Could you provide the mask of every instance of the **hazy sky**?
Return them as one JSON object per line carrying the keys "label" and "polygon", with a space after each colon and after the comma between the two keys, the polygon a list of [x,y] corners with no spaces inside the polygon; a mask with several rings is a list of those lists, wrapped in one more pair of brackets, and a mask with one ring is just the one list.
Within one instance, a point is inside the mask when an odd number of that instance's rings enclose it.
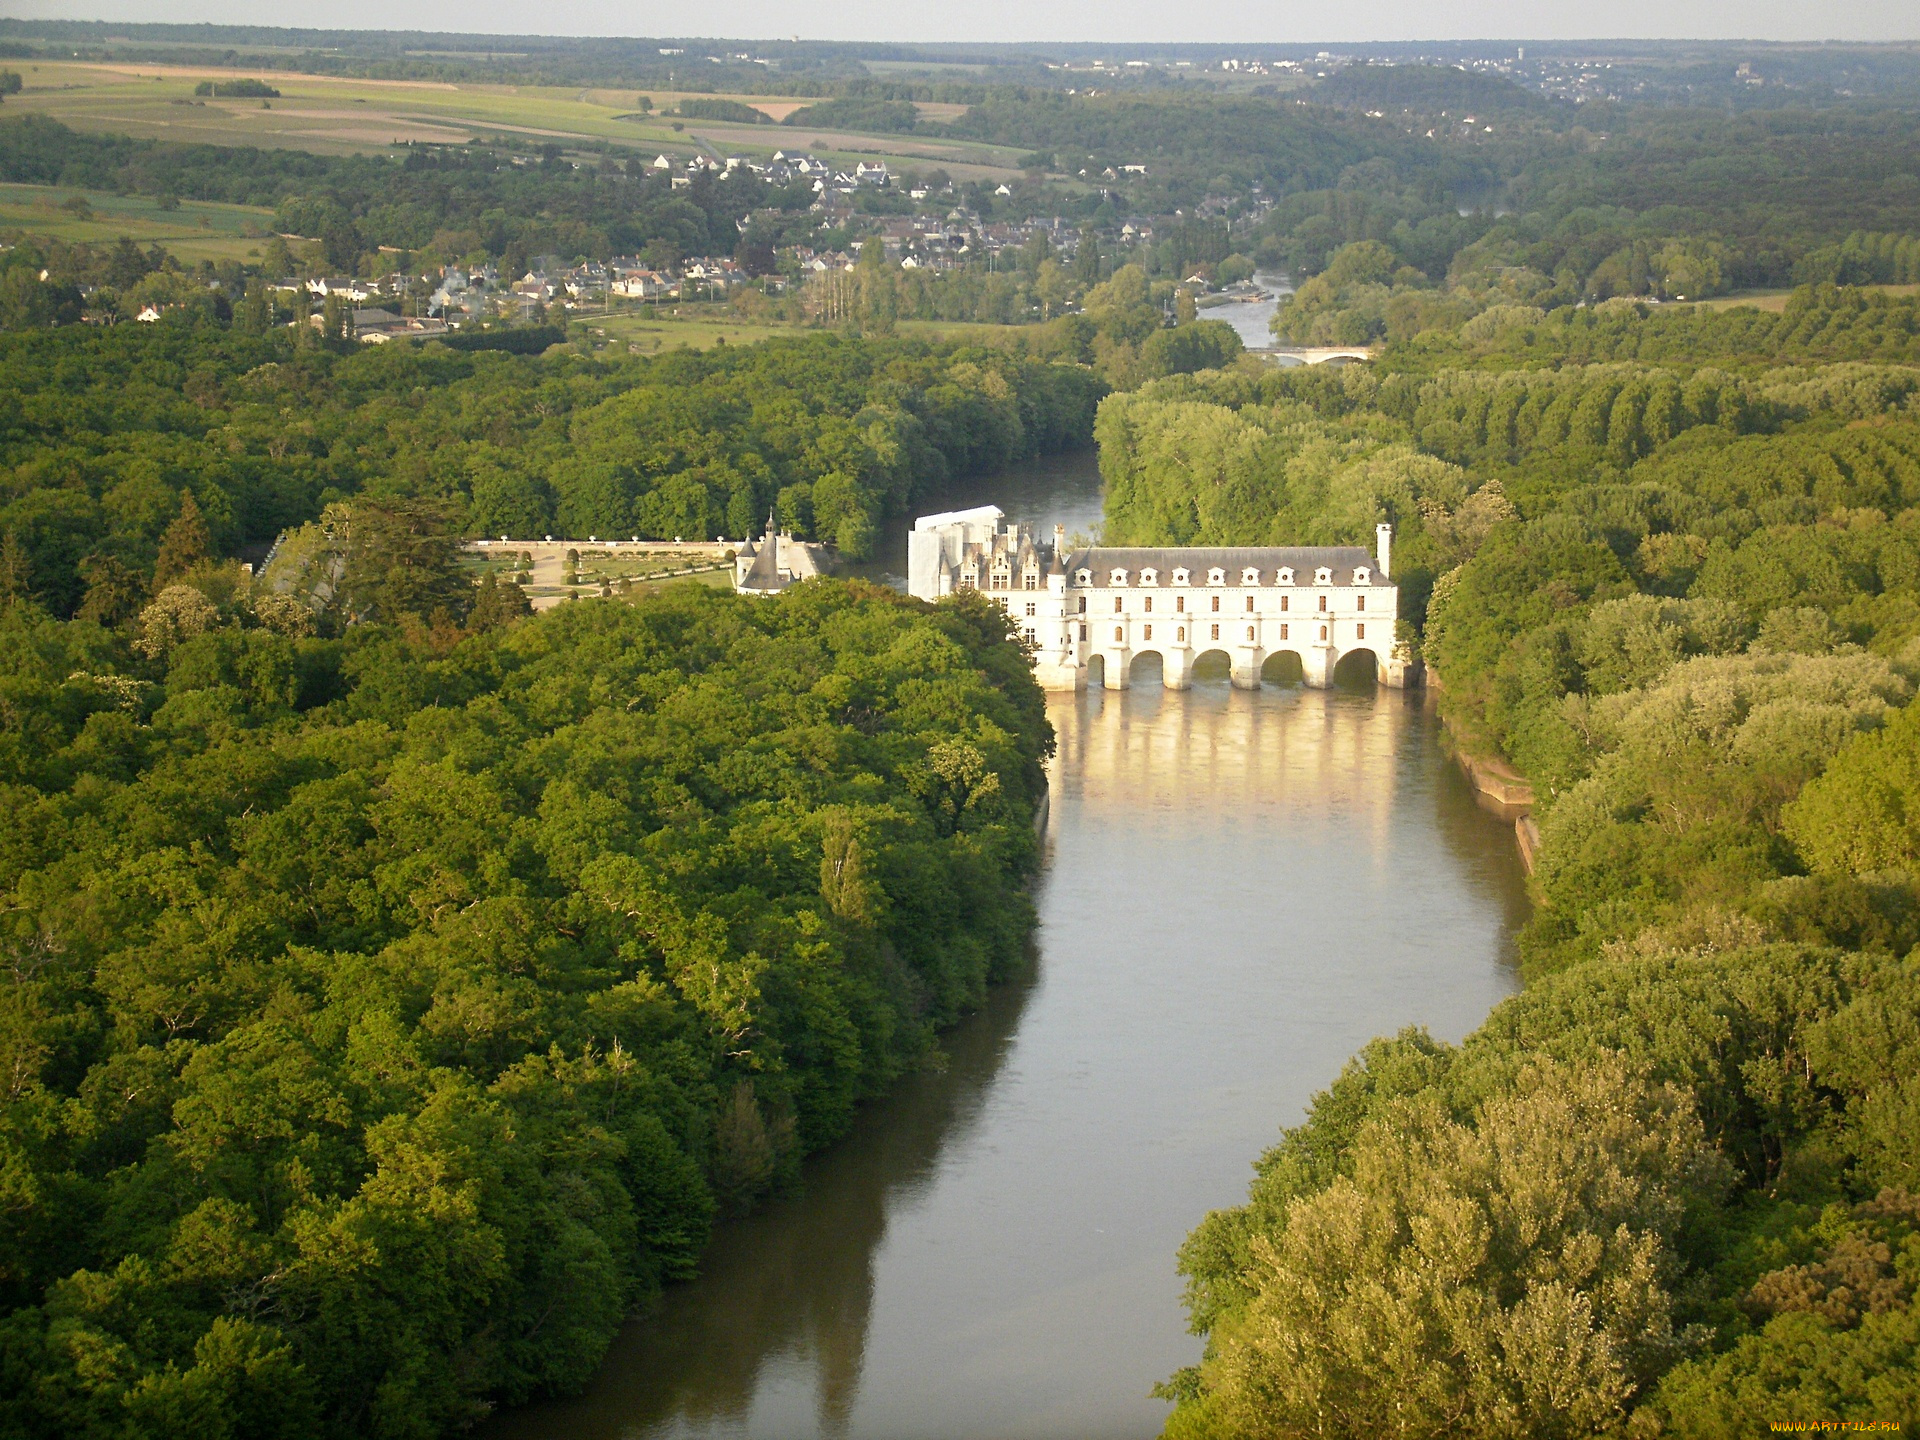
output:
{"label": "hazy sky", "polygon": [[67,18],[582,35],[698,35],[749,38],[798,36],[839,40],[1303,42],[1503,37],[1545,39],[1611,37],[1920,40],[1920,4],[1913,0],[1841,0],[1819,5],[1800,0],[1609,0],[1376,0],[1342,6],[1296,0],[1212,0],[1209,4],[1172,5],[1160,0],[907,0],[550,0],[535,5],[516,0],[313,0],[264,6],[251,0],[6,0],[4,11],[18,18]]}

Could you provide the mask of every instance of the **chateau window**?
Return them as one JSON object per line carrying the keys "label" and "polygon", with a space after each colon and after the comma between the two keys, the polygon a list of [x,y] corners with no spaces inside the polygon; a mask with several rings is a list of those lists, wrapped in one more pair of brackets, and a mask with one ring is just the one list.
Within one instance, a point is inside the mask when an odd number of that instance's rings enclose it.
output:
{"label": "chateau window", "polygon": [[1289,628],[1287,624],[1283,623],[1280,627],[1280,639],[1284,641],[1289,638]]}
{"label": "chateau window", "polygon": [[1326,613],[1328,610],[1328,597],[1322,594],[1319,598],[1318,608],[1321,613]]}
{"label": "chateau window", "polygon": [[1217,641],[1220,637],[1220,626],[1214,623],[1211,627],[1211,638]]}
{"label": "chateau window", "polygon": [[1324,643],[1328,638],[1328,627],[1325,625],[1320,625],[1320,638]]}
{"label": "chateau window", "polygon": [[1145,613],[1152,613],[1153,607],[1153,597],[1149,596],[1144,598],[1143,607]]}
{"label": "chateau window", "polygon": [[1124,636],[1122,627],[1116,626],[1114,630],[1114,639],[1116,643],[1123,641]]}
{"label": "chateau window", "polygon": [[1030,644],[1034,643],[1036,639],[1036,633],[1033,628],[1029,627],[1023,630],[1023,636],[1026,642]]}
{"label": "chateau window", "polygon": [[1241,575],[1241,583],[1249,585],[1257,585],[1259,581],[1259,572],[1257,568],[1251,567],[1245,567]]}
{"label": "chateau window", "polygon": [[1365,611],[1366,596],[1363,594],[1356,597],[1356,609],[1359,611]]}
{"label": "chateau window", "polygon": [[1085,569],[1081,569],[1076,572],[1076,577],[1075,582],[1077,586],[1085,587],[1091,584],[1092,578],[1091,570]]}
{"label": "chateau window", "polygon": [[1077,613],[1085,614],[1087,611],[1087,597],[1083,596],[1078,598],[1078,609]]}
{"label": "chateau window", "polygon": [[1220,596],[1213,596],[1211,599],[1211,610],[1216,613],[1221,610]]}
{"label": "chateau window", "polygon": [[1172,573],[1172,584],[1176,586],[1184,586],[1190,583],[1190,571],[1184,567],[1178,567]]}
{"label": "chateau window", "polygon": [[1356,638],[1361,639],[1365,639],[1365,631],[1364,622],[1356,625]]}
{"label": "chateau window", "polygon": [[1277,583],[1281,585],[1292,585],[1294,581],[1294,571],[1292,567],[1282,567],[1278,573]]}
{"label": "chateau window", "polygon": [[1036,572],[1027,572],[1023,578],[1023,589],[1030,591],[1038,590],[1038,576]]}
{"label": "chateau window", "polygon": [[1331,583],[1331,569],[1327,567],[1319,567],[1315,573],[1315,585],[1325,585]]}
{"label": "chateau window", "polygon": [[1143,627],[1143,639],[1146,641],[1152,641],[1152,626],[1149,624]]}
{"label": "chateau window", "polygon": [[1355,569],[1353,573],[1353,583],[1357,585],[1370,585],[1370,568],[1363,566]]}
{"label": "chateau window", "polygon": [[1110,573],[1110,583],[1117,586],[1126,586],[1128,571],[1122,568],[1115,568]]}
{"label": "chateau window", "polygon": [[1088,638],[1088,626],[1083,623],[1079,625],[1079,640],[1084,643]]}
{"label": "chateau window", "polygon": [[1176,613],[1185,613],[1185,607],[1184,596],[1176,596]]}
{"label": "chateau window", "polygon": [[1249,625],[1246,630],[1246,637],[1247,641],[1252,642],[1255,638],[1255,628]]}
{"label": "chateau window", "polygon": [[1115,596],[1113,604],[1114,613],[1121,613],[1123,606],[1123,601],[1121,597]]}
{"label": "chateau window", "polygon": [[1176,636],[1177,642],[1182,643],[1186,642],[1186,631],[1185,627],[1178,627]]}
{"label": "chateau window", "polygon": [[1208,584],[1213,585],[1225,584],[1225,572],[1223,568],[1216,567],[1209,570],[1208,575]]}
{"label": "chateau window", "polygon": [[1287,612],[1290,608],[1290,596],[1282,595],[1280,607],[1282,612]]}
{"label": "chateau window", "polygon": [[1245,610],[1249,613],[1253,612],[1255,608],[1255,597],[1249,595],[1245,597]]}
{"label": "chateau window", "polygon": [[1025,613],[1027,617],[1035,617],[1037,613],[1037,606],[1035,602],[1028,602],[1025,606]]}
{"label": "chateau window", "polygon": [[1157,570],[1150,568],[1140,571],[1139,583],[1144,586],[1157,586]]}

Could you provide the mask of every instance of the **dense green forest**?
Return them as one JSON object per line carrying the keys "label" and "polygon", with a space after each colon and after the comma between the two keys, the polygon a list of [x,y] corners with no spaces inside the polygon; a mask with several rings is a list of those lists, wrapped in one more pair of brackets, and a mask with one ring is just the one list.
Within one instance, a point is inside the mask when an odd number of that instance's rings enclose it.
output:
{"label": "dense green forest", "polygon": [[1050,738],[1038,692],[999,612],[977,604],[928,609],[883,590],[825,583],[778,605],[685,588],[641,606],[589,604],[474,634],[361,624],[338,640],[287,635],[238,605],[200,634],[136,648],[99,624],[57,621],[15,597],[2,614],[7,972],[0,994],[0,1195],[0,1432],[12,1436],[435,1435],[503,1401],[583,1384],[634,1303],[696,1263],[714,1208],[744,1206],[849,1124],[855,1105],[926,1054],[932,1033],[1020,960],[1029,920],[1030,819]]}
{"label": "dense green forest", "polygon": [[[440,1435],[503,1403],[579,1388],[632,1308],[694,1268],[713,1218],[779,1189],[1023,955],[1048,723],[1024,656],[1000,610],[827,580],[761,603],[690,587],[530,616],[517,588],[461,568],[465,535],[745,536],[768,518],[855,555],[945,481],[1100,440],[1110,543],[1358,543],[1393,522],[1402,644],[1426,665],[1454,743],[1531,781],[1540,837],[1520,955],[1527,987],[1457,1047],[1413,1031],[1369,1045],[1259,1165],[1247,1204],[1205,1218],[1180,1256],[1206,1358],[1167,1381],[1171,1436],[1736,1436],[1764,1419],[1920,1421],[1920,711],[1920,296],[1920,247],[1912,66],[1900,56],[1785,56],[1761,86],[1660,53],[1621,64],[1655,99],[1582,102],[1448,66],[1354,64],[1283,90],[1169,74],[1084,86],[1034,52],[980,54],[967,77],[877,79],[851,50],[799,45],[703,68],[687,117],[745,118],[725,93],[811,96],[793,123],[991,142],[1026,153],[1015,185],[932,186],[927,205],[987,222],[1060,214],[1084,228],[1070,257],[1041,234],[949,272],[892,263],[869,223],[914,207],[868,190],[827,218],[806,186],[654,174],[611,147],[415,147],[395,157],[175,146],[0,119],[0,180],[271,207],[260,265],[186,270],[160,251],[9,236],[0,262],[0,918],[0,1437]],[[307,263],[362,273],[463,259],[738,253],[766,272],[777,244],[866,249],[775,300],[825,334],[640,359],[559,324],[366,347],[277,306],[303,236]],[[270,70],[563,83],[659,83],[661,46],[535,45],[497,62],[309,31]],[[1199,310],[1188,279],[1246,278],[1256,263],[1292,272],[1280,338],[1378,346],[1371,366],[1275,370]],[[289,530],[339,564],[289,593],[241,566]],[[902,339],[909,319],[1023,322],[994,346]],[[57,33],[122,56],[194,36]],[[1687,302],[1793,283],[1780,311]]]}
{"label": "dense green forest", "polygon": [[771,510],[784,522],[864,555],[879,523],[949,477],[989,471],[1017,458],[1085,445],[1102,384],[1083,367],[908,341],[859,342],[828,336],[643,359],[559,348],[544,357],[399,346],[335,350],[283,329],[248,332],[244,313],[232,326],[184,315],[154,326],[67,327],[1,336],[0,529],[23,553],[22,586],[61,616],[86,603],[89,570],[150,576],[165,531],[190,493],[221,554],[318,516],[326,505],[367,492],[439,500],[462,533],[738,537],[758,532]]}
{"label": "dense green forest", "polygon": [[1129,543],[1364,543],[1377,519],[1393,521],[1404,641],[1424,659],[1459,744],[1509,761],[1533,783],[1541,839],[1521,957],[1528,987],[1457,1048],[1412,1032],[1370,1046],[1260,1164],[1247,1206],[1209,1216],[1181,1254],[1207,1359],[1170,1381],[1170,1436],[1744,1434],[1764,1420],[1920,1420],[1920,1173],[1914,949],[1920,933],[1920,731],[1911,705],[1920,665],[1920,368],[1914,368],[1915,304],[1829,288],[1800,291],[1784,315],[1614,306],[1467,324],[1388,349],[1378,369],[1219,372],[1162,380],[1104,401],[1099,420],[1110,537]]}

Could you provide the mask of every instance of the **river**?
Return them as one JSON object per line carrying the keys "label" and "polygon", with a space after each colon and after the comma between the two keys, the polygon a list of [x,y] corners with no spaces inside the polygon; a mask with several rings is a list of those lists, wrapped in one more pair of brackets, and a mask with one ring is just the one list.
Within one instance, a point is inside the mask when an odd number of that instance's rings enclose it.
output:
{"label": "river", "polygon": [[1251,302],[1233,302],[1200,310],[1200,318],[1226,320],[1236,331],[1248,349],[1263,349],[1276,343],[1270,329],[1270,322],[1280,297],[1292,293],[1294,288],[1289,278],[1283,273],[1258,272],[1254,277],[1254,282],[1274,298]]}
{"label": "river", "polygon": [[[1516,986],[1511,940],[1526,907],[1511,826],[1483,812],[1448,761],[1421,692],[1229,688],[1223,673],[1177,693],[1156,686],[1053,698],[1048,711],[1059,738],[1036,902],[1041,920],[1030,970],[944,1038],[945,1067],[913,1076],[861,1116],[856,1133],[808,1163],[804,1192],[719,1228],[701,1274],[626,1329],[585,1396],[502,1415],[484,1429],[490,1440],[814,1440],[1144,1439],[1158,1433],[1167,1409],[1148,1388],[1200,1353],[1185,1324],[1174,1252],[1205,1211],[1243,1198],[1253,1161],[1367,1039],[1415,1023],[1457,1040]],[[1012,516],[1089,531],[1098,520],[1099,477],[1086,456],[1027,465],[939,503],[999,503]]]}

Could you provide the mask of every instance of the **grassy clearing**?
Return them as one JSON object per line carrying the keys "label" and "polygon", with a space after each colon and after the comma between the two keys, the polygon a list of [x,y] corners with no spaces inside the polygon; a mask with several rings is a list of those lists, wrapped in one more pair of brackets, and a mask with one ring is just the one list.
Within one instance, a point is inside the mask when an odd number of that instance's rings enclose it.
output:
{"label": "grassy clearing", "polygon": [[592,333],[645,354],[685,347],[704,349],[719,343],[731,345],[749,344],[778,336],[802,333],[799,327],[776,323],[756,323],[733,318],[717,309],[697,316],[674,317],[670,309],[634,310],[599,316],[581,316]]}
{"label": "grassy clearing", "polygon": [[[19,184],[0,184],[0,231],[14,230],[74,243],[110,244],[125,236],[145,246],[158,243],[184,262],[257,260],[271,228],[272,211],[253,207],[181,200],[174,210],[163,210],[153,197],[120,196],[93,191]],[[77,214],[63,206],[76,196],[86,201],[89,213]]]}
{"label": "grassy clearing", "polygon": [[[607,316],[581,316],[592,332],[615,343],[628,345],[642,354],[684,347],[707,349],[716,343],[749,344],[772,338],[810,333],[813,328],[774,321],[756,322],[735,317],[720,306],[689,306],[676,316],[671,306],[618,312]],[[985,323],[906,320],[897,324],[898,334],[927,340],[1002,345],[1014,342],[1034,327]]]}
{"label": "grassy clearing", "polygon": [[[350,79],[279,73],[259,75],[282,94],[268,101],[194,96],[197,82],[253,73],[208,67],[38,62],[22,67],[25,89],[6,109],[46,114],[78,129],[184,142],[298,148],[324,153],[376,153],[411,143],[595,141],[683,158],[698,153],[766,155],[779,148],[811,148],[836,163],[880,156],[896,168],[940,166],[961,177],[1012,176],[1018,156],[1013,150],[964,142],[779,127],[677,122],[662,113],[684,98],[679,91],[636,91]],[[739,96],[777,119],[810,102],[801,98]],[[652,116],[638,110],[642,93],[654,104]]]}
{"label": "grassy clearing", "polygon": [[[1775,313],[1782,313],[1792,292],[1790,289],[1753,289],[1701,302],[1704,307],[1713,310],[1723,310],[1741,306],[1748,306]],[[1901,285],[1873,285],[1858,287],[1893,295],[1911,295],[1920,292],[1920,285],[1905,284]]]}

